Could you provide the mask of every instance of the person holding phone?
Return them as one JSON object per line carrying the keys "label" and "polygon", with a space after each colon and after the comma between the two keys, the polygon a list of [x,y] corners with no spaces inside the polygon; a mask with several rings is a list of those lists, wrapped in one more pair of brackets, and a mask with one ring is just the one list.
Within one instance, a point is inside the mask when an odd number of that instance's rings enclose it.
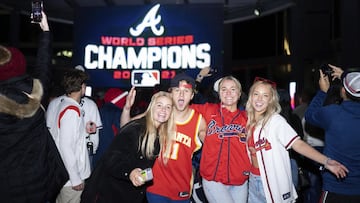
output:
{"label": "person holding phone", "polygon": [[32,23],[40,23],[42,20],[43,14],[42,16],[43,8],[43,1],[35,0],[31,2],[32,9],[31,16]]}
{"label": "person holding phone", "polygon": [[50,47],[51,43],[50,36],[50,31],[46,15],[42,12],[43,17],[39,25],[42,31],[39,44],[35,69],[31,75],[26,73],[26,60],[24,54],[18,49],[14,47],[4,46],[0,46],[0,189],[0,196],[1,202],[34,202],[41,203],[53,201],[68,178],[67,172],[54,142],[46,126],[44,111],[41,107],[41,102],[43,95],[47,93],[51,74],[50,63]]}
{"label": "person holding phone", "polygon": [[[323,153],[330,157],[339,161],[346,165],[349,170],[348,176],[340,180],[332,174],[327,171],[322,172],[323,183],[321,196],[319,202],[330,203],[344,202],[351,203],[355,203],[360,202],[360,156],[359,152],[360,138],[358,128],[360,121],[360,72],[356,71],[344,72],[342,68],[329,64],[332,70],[329,78],[321,69],[320,71],[319,84],[319,89],[310,104],[305,113],[305,117],[306,121],[325,130],[325,143]],[[330,81],[335,80],[341,80],[340,96],[344,99],[340,104],[322,105],[330,93]]]}

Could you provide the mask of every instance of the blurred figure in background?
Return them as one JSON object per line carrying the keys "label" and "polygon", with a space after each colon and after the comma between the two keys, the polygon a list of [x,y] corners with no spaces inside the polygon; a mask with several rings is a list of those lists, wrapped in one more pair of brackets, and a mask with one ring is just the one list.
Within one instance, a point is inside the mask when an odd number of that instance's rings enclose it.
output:
{"label": "blurred figure in background", "polygon": [[[87,134],[86,138],[91,166],[92,169],[94,165],[93,160],[96,153],[97,153],[97,149],[99,144],[99,131],[102,127],[102,123],[100,115],[99,110],[96,103],[90,98],[86,96],[82,96],[79,103],[84,114],[84,117],[83,117]],[[56,133],[57,129],[56,122],[57,124],[58,119],[56,116],[59,106],[66,96],[65,94],[57,97],[51,100],[47,108],[46,113],[46,118],[48,127],[51,133]],[[80,71],[85,72],[84,68],[79,65],[74,68],[67,71]]]}
{"label": "blurred figure in background", "polygon": [[94,166],[98,162],[101,157],[111,143],[114,138],[120,131],[120,121],[122,110],[124,106],[126,101],[126,97],[128,93],[127,91],[124,91],[118,88],[110,88],[105,92],[104,97],[104,104],[99,108],[101,118],[103,125],[101,130],[99,134],[99,146],[95,155],[94,156]]}
{"label": "blurred figure in background", "polygon": [[[290,125],[296,132],[301,139],[305,138],[304,137],[302,124],[300,118],[295,114],[294,114],[292,109],[291,108],[290,100],[290,96],[289,92],[283,89],[277,89],[277,90],[279,97],[279,103],[281,107],[280,115],[282,115]],[[291,149],[289,149],[289,153],[291,161],[291,166],[292,176],[293,182],[298,192],[302,189],[300,185],[299,186],[298,175],[298,170],[302,170],[302,156],[298,154],[298,153]]]}
{"label": "blurred figure in background", "polygon": [[64,88],[66,96],[60,102],[55,115],[55,123],[47,123],[50,127],[53,138],[54,139],[69,175],[69,179],[64,185],[59,194],[56,200],[57,203],[64,203],[71,202],[73,203],[80,202],[80,197],[81,193],[84,188],[84,181],[90,176],[91,170],[86,137],[88,133],[84,121],[84,111],[80,105],[81,99],[85,93],[86,84],[85,83],[88,78],[87,74],[79,70],[71,70],[64,73],[62,84]]}
{"label": "blurred figure in background", "polygon": [[41,105],[41,100],[48,90],[47,88],[51,79],[51,70],[49,67],[51,56],[50,50],[51,38],[46,14],[42,12],[42,19],[39,24],[42,30],[38,48],[36,65],[31,77],[26,72],[26,59],[22,52],[16,48],[10,47],[0,46],[0,196],[1,202],[7,202],[26,203],[30,202],[43,203],[54,200],[59,192],[62,186],[68,178],[68,175],[55,144],[46,126],[44,110]]}
{"label": "blurred figure in background", "polygon": [[[319,87],[321,88],[311,102],[305,114],[306,121],[325,130],[325,145],[323,153],[332,159],[335,159],[346,165],[349,170],[347,177],[339,179],[332,174],[325,170],[322,175],[323,179],[323,191],[320,201],[325,203],[346,202],[353,203],[360,202],[360,155],[359,151],[360,139],[358,128],[360,124],[360,72],[343,73],[342,69],[333,65],[329,65],[332,69],[332,73],[329,77],[320,70]],[[324,106],[323,105],[330,87],[330,80],[342,79],[341,97],[344,99],[340,105],[335,104]]]}

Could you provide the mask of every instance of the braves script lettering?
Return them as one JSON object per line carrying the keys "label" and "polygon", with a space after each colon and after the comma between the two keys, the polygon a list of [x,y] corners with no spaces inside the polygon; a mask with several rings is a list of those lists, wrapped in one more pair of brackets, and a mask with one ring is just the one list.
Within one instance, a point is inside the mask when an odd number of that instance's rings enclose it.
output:
{"label": "braves script lettering", "polygon": [[161,19],[161,16],[157,14],[160,4],[156,4],[155,6],[150,9],[146,15],[141,23],[137,25],[135,29],[131,27],[129,30],[130,34],[133,36],[138,36],[146,29],[144,28],[150,27],[153,33],[157,36],[159,36],[163,34],[164,32],[164,27],[162,26],[158,27],[160,28],[155,27],[160,23]]}
{"label": "braves script lettering", "polygon": [[241,125],[237,124],[228,124],[221,126],[217,125],[217,123],[215,120],[211,120],[208,125],[208,129],[207,134],[209,136],[215,134],[217,134],[220,139],[222,139],[226,137],[239,137],[239,140],[242,142],[246,142],[245,128]]}

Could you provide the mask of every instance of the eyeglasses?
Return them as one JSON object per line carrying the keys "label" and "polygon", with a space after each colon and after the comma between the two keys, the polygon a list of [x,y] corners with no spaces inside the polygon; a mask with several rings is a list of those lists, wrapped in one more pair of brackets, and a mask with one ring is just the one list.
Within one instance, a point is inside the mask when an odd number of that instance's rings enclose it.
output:
{"label": "eyeglasses", "polygon": [[271,80],[260,77],[255,77],[254,82],[254,83],[258,81],[264,82],[270,84],[275,90],[277,85],[276,82],[272,81]]}

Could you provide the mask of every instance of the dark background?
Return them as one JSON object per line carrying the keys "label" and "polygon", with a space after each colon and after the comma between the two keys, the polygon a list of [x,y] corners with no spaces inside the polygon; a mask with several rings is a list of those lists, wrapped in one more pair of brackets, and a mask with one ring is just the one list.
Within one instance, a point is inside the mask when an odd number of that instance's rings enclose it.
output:
{"label": "dark background", "polygon": [[[315,1],[309,0],[302,1],[286,1],[293,3],[285,8],[255,16],[252,13],[254,6],[242,11],[247,16],[235,15],[235,8],[225,10],[227,3],[233,1],[225,1],[224,8],[225,17],[224,22],[224,49],[223,53],[224,67],[219,67],[224,69],[225,74],[233,74],[240,80],[246,92],[255,76],[262,76],[276,81],[279,87],[286,89],[289,81],[297,81],[298,92],[305,88],[317,88],[317,69],[323,63],[331,63],[346,68],[359,67],[360,40],[359,42],[360,30],[359,15],[360,2],[356,0],[319,0]],[[30,67],[34,61],[38,31],[37,25],[29,23],[29,13],[7,6],[7,1],[2,0],[0,4],[0,44],[18,46],[26,54]],[[68,19],[58,17],[56,13],[48,12],[51,29],[54,34],[54,53],[53,66],[58,70],[71,67],[71,58],[63,54],[72,51],[73,29],[71,14]],[[286,54],[284,47],[284,38],[288,40],[291,55]],[[23,7],[30,7],[29,0]],[[23,2],[14,0],[8,2]],[[66,15],[69,11],[63,11]],[[81,4],[82,0],[77,2]]]}

